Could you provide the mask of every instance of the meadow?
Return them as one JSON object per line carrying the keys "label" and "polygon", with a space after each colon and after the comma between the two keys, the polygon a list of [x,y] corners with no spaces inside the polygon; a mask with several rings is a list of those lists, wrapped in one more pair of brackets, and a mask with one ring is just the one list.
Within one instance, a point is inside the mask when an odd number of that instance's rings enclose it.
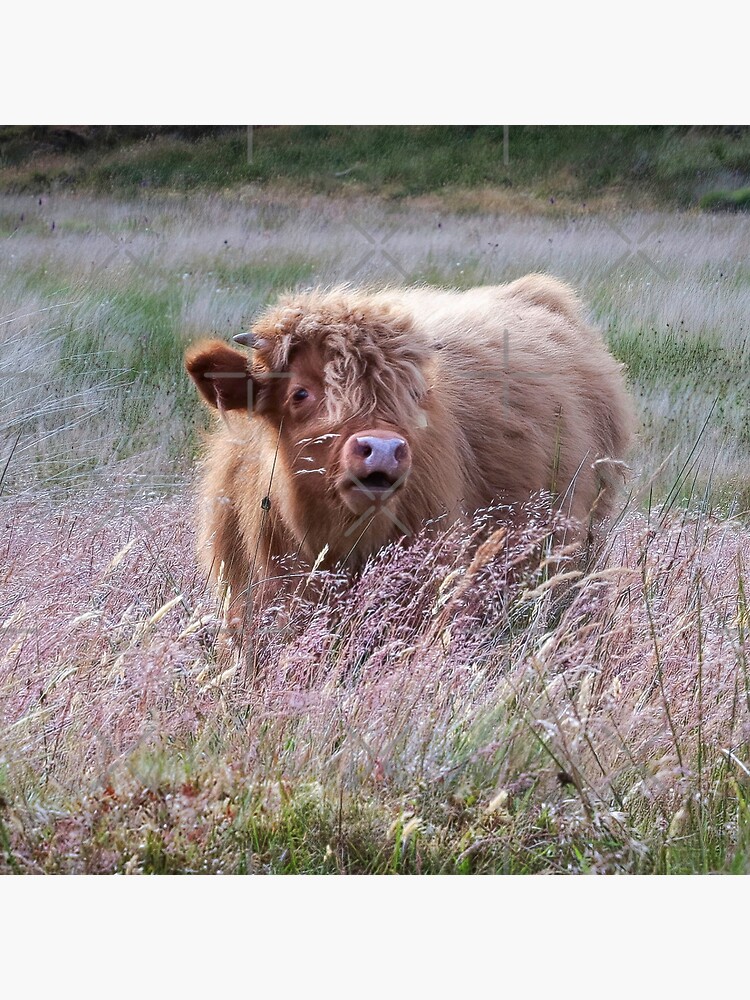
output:
{"label": "meadow", "polygon": [[[354,190],[344,196],[246,186],[233,191],[20,192],[0,196],[0,449],[3,555],[0,580],[0,870],[10,872],[746,872],[750,867],[748,816],[750,691],[747,660],[750,479],[750,218],[674,211],[530,210],[430,196],[387,200]],[[615,530],[585,570],[545,545],[548,525],[531,509],[528,531],[471,549],[472,537],[453,532],[381,553],[355,585],[332,573],[314,604],[301,586],[288,634],[256,622],[264,653],[263,684],[250,684],[243,662],[226,671],[213,642],[221,610],[193,564],[193,470],[209,423],[181,366],[184,347],[199,335],[229,336],[246,328],[267,299],[290,287],[339,282],[419,282],[462,287],[510,280],[530,271],[547,271],[575,284],[627,372],[639,411],[639,437]]]}

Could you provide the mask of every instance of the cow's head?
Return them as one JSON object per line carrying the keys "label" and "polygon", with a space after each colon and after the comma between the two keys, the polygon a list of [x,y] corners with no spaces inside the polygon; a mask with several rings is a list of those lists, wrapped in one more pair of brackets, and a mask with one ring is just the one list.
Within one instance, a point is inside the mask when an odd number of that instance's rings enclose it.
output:
{"label": "cow's head", "polygon": [[308,518],[337,510],[339,526],[372,512],[373,518],[388,512],[385,520],[398,525],[398,511],[408,504],[409,485],[419,463],[419,437],[428,422],[425,409],[432,352],[415,333],[409,321],[382,305],[374,308],[371,302],[352,306],[351,298],[310,295],[306,301],[297,297],[288,306],[283,303],[261,318],[251,332],[234,338],[252,351],[249,355],[216,340],[199,343],[187,353],[186,367],[207,402],[222,411],[244,414],[251,420],[262,420],[272,427],[283,467]]}

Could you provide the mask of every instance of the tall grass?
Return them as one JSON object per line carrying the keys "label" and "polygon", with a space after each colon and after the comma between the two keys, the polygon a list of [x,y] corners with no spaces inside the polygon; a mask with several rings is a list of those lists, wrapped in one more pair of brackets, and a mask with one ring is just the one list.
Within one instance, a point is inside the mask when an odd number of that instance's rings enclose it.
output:
{"label": "tall grass", "polygon": [[156,501],[118,512],[102,500],[43,512],[37,503],[17,507],[5,553],[8,572],[0,612],[3,640],[0,672],[3,869],[8,871],[531,872],[687,872],[748,870],[748,728],[750,713],[746,639],[748,535],[734,523],[695,515],[627,514],[615,539],[586,569],[544,545],[550,525],[532,506],[523,534],[490,533],[480,517],[473,530],[487,541],[476,551],[464,529],[381,551],[357,582],[325,575],[316,600],[301,586],[283,629],[267,611],[252,629],[260,649],[260,683],[246,684],[241,662],[227,671],[212,646],[217,609],[193,567],[190,532],[180,502]]}
{"label": "tall grass", "polygon": [[[150,198],[118,203],[75,197],[39,200],[3,198],[1,361],[6,391],[0,399],[0,502],[4,525],[0,605],[0,864],[3,871],[546,872],[695,872],[748,870],[748,497],[748,270],[744,260],[748,219],[644,214],[623,218],[468,217],[427,208],[396,209],[365,200],[348,202]],[[548,548],[549,524],[532,508],[525,534],[487,537],[486,524],[382,551],[356,582],[331,574],[299,589],[283,629],[271,609],[253,624],[260,683],[249,684],[244,663],[228,662],[216,638],[220,610],[193,565],[190,478],[205,419],[180,366],[184,345],[196,335],[237,333],[270,295],[294,283],[429,280],[456,287],[511,278],[544,269],[576,283],[629,371],[642,422],[632,481],[634,497],[605,547],[586,566]]]}

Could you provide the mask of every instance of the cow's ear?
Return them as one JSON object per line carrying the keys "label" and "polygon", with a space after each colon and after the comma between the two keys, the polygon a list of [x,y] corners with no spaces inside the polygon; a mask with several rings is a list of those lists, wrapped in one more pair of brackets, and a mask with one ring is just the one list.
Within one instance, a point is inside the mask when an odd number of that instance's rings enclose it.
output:
{"label": "cow's ear", "polygon": [[249,409],[252,397],[252,377],[248,369],[248,360],[247,355],[232,348],[222,341],[216,340],[206,340],[196,344],[187,350],[185,357],[185,366],[203,398],[214,408],[225,410],[240,409]]}

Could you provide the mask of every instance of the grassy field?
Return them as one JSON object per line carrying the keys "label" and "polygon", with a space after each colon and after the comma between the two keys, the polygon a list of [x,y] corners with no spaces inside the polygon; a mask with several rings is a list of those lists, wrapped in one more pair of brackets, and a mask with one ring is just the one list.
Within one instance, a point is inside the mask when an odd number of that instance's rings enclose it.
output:
{"label": "grassy field", "polygon": [[[534,211],[609,206],[683,208],[698,204],[708,195],[707,205],[731,210],[746,207],[747,199],[732,202],[730,194],[750,184],[750,131],[747,126],[564,126],[412,126],[356,127],[347,126],[261,127],[236,126],[219,129],[170,126],[137,127],[119,126],[111,128],[0,127],[0,191],[36,193],[76,189],[132,197],[147,191],[224,191],[242,188],[320,193],[337,198],[370,193],[391,199],[438,196],[442,204],[464,211]],[[730,197],[711,200],[716,192],[728,192]]]}
{"label": "grassy field", "polygon": [[[344,196],[241,186],[231,193],[146,191],[120,181],[118,198],[81,191],[20,191],[0,197],[0,364],[6,389],[0,401],[0,470],[5,530],[0,597],[0,870],[172,872],[692,872],[749,870],[748,783],[747,565],[750,552],[750,358],[746,344],[750,311],[750,218],[673,212],[496,212],[458,204],[458,194],[377,200],[353,188]],[[621,520],[607,547],[582,577],[566,577],[576,568],[540,555],[541,522],[473,560],[468,538],[453,535],[384,553],[354,587],[332,575],[320,603],[298,594],[293,635],[280,636],[259,620],[268,662],[265,684],[249,688],[242,669],[224,677],[211,641],[219,610],[193,565],[190,488],[205,418],[181,367],[183,347],[197,336],[244,330],[258,307],[283,288],[320,282],[428,282],[458,287],[509,280],[533,269],[550,272],[575,283],[629,374],[642,425]],[[508,562],[524,567],[509,585]]]}

